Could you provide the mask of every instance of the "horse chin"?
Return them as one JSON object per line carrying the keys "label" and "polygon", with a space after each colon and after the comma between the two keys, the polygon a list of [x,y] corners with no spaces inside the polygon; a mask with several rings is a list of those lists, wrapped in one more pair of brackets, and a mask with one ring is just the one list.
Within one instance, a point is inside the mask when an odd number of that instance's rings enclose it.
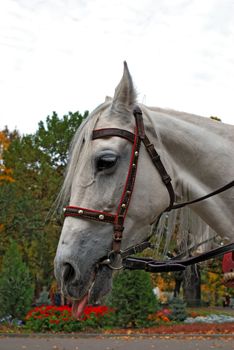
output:
{"label": "horse chin", "polygon": [[112,270],[106,266],[100,266],[96,274],[95,280],[92,287],[90,291],[89,302],[89,303],[94,304],[100,302],[100,301],[104,296],[110,292],[112,285]]}

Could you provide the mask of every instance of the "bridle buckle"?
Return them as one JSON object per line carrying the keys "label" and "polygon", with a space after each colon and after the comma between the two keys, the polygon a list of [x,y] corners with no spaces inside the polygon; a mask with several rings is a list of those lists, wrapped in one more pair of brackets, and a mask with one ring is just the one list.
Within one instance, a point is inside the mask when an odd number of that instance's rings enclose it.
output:
{"label": "bridle buckle", "polygon": [[123,267],[122,262],[120,266],[115,266],[113,265],[118,256],[120,256],[121,259],[121,251],[119,252],[117,252],[113,250],[109,252],[106,258],[105,258],[101,261],[100,261],[98,265],[105,265],[109,267],[110,269],[115,270],[119,270],[123,269]]}

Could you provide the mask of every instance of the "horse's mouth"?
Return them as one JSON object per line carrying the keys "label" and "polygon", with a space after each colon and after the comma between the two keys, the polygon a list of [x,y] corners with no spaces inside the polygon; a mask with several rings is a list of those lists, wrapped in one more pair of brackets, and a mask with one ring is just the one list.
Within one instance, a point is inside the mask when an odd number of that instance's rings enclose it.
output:
{"label": "horse's mouth", "polygon": [[91,291],[95,282],[95,277],[89,289],[88,290],[81,299],[77,300],[73,300],[72,303],[72,314],[75,318],[80,319],[82,316],[84,312],[85,308],[89,302],[91,293]]}
{"label": "horse's mouth", "polygon": [[111,290],[112,272],[107,266],[99,266],[99,267],[95,273],[94,273],[92,278],[90,279],[89,286],[86,290],[86,291],[80,299],[73,299],[72,304],[72,313],[75,318],[80,319],[82,316],[84,312],[86,306],[91,303],[92,304],[99,302],[102,297],[103,297]]}

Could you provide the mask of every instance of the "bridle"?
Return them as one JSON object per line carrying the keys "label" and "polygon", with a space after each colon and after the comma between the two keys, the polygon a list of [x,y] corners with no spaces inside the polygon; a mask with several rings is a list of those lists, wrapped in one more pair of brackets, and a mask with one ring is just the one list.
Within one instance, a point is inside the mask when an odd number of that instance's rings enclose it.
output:
{"label": "bridle", "polygon": [[[150,246],[149,238],[139,244],[129,248],[124,251],[121,250],[121,244],[124,228],[124,224],[134,187],[137,170],[140,149],[143,142],[143,144],[160,176],[162,181],[166,187],[169,195],[170,201],[169,205],[164,212],[179,208],[189,204],[192,204],[210,197],[226,190],[234,185],[234,180],[226,185],[207,195],[194,200],[177,204],[174,204],[175,199],[175,195],[173,187],[171,183],[171,179],[165,168],[155,147],[150,141],[145,132],[142,111],[137,105],[133,111],[135,122],[135,128],[134,133],[123,129],[115,128],[108,128],[93,130],[92,139],[93,140],[115,136],[123,138],[132,143],[132,148],[130,162],[127,176],[124,187],[117,210],[116,214],[75,206],[65,206],[64,211],[65,217],[78,217],[83,219],[92,220],[104,223],[108,223],[113,225],[113,235],[112,248],[108,255],[101,259],[100,264],[107,264],[110,268],[115,269],[110,258],[119,254],[123,260],[124,267],[130,269],[144,269],[151,272],[165,271],[179,270],[184,269],[186,265],[182,263],[188,261],[188,264],[196,263],[198,261],[193,262],[192,258],[185,260],[180,260],[172,259],[168,261],[156,261],[151,259],[139,258],[132,258],[128,256],[140,252]],[[215,249],[215,256],[226,253],[226,246],[229,251],[234,250],[234,243]],[[204,259],[203,255],[211,252],[200,254],[202,261],[211,257]]]}

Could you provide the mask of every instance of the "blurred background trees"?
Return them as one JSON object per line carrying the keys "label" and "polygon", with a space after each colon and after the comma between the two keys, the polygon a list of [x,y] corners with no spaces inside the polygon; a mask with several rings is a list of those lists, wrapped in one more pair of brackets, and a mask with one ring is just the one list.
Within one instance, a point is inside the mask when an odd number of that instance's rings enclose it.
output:
{"label": "blurred background trees", "polygon": [[35,287],[37,296],[43,285],[50,285],[53,278],[53,262],[61,228],[56,216],[56,209],[54,204],[63,180],[63,176],[68,157],[69,146],[72,138],[80,124],[87,117],[88,111],[82,115],[78,112],[66,115],[61,118],[54,112],[52,116],[48,116],[45,123],[40,122],[35,134],[22,136],[16,131],[10,132],[6,127],[0,134],[0,235],[1,240],[0,253],[0,269],[2,262],[2,258],[10,245],[10,241],[14,239],[22,255],[24,261],[30,269]]}
{"label": "blurred background trees", "polygon": [[29,270],[26,264],[23,262],[22,257],[16,242],[12,241],[9,246],[3,259],[0,280],[0,318],[10,314],[12,318],[22,318],[25,314],[31,307],[34,295],[34,288]]}

